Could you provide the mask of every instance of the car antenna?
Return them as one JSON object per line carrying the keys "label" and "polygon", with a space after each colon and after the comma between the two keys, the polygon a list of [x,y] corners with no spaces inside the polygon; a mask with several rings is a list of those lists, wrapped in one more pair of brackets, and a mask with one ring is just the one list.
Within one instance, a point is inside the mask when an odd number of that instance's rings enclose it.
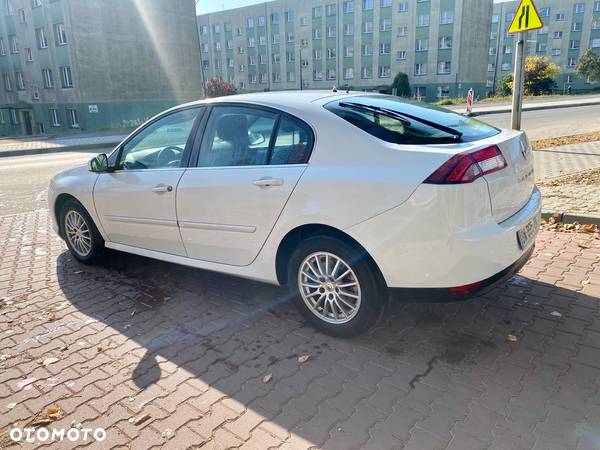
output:
{"label": "car antenna", "polygon": [[337,89],[335,85],[333,85],[332,92],[336,93],[337,91]]}

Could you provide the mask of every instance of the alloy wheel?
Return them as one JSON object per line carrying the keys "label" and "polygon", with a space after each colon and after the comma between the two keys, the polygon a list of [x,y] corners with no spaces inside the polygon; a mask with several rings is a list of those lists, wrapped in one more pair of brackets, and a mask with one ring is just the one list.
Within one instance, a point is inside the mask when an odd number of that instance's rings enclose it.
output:
{"label": "alloy wheel", "polygon": [[66,237],[73,250],[81,257],[85,257],[89,255],[92,249],[92,241],[91,232],[83,216],[78,212],[74,210],[69,210],[65,216],[64,222]]}

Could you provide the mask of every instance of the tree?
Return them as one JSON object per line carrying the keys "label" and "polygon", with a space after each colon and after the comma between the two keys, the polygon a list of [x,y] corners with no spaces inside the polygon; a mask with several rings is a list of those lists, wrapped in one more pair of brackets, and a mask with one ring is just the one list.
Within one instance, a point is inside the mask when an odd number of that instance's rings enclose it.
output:
{"label": "tree", "polygon": [[560,67],[549,60],[549,58],[541,56],[530,56],[526,58],[525,64],[524,87],[524,93],[527,95],[538,95],[550,93],[556,88],[556,84],[554,80],[561,72]]}
{"label": "tree", "polygon": [[396,88],[396,95],[403,97],[411,97],[411,91],[408,77],[406,73],[399,72],[395,77],[391,86],[392,90]]}
{"label": "tree", "polygon": [[499,81],[498,87],[497,90],[498,94],[502,96],[508,96],[512,94],[513,82],[513,75],[511,74],[507,74],[502,77]]}
{"label": "tree", "polygon": [[587,78],[592,82],[600,82],[600,56],[596,53],[589,47],[579,60],[576,71],[578,75]]}
{"label": "tree", "polygon": [[236,94],[236,89],[233,83],[226,82],[222,78],[218,77],[213,77],[206,81],[205,86],[205,95],[210,98],[231,95]]}

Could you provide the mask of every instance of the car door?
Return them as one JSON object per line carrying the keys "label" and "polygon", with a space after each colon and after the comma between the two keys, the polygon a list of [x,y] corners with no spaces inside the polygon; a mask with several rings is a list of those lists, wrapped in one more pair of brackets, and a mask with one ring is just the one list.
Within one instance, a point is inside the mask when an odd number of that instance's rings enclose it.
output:
{"label": "car door", "polygon": [[115,170],[100,174],[94,188],[94,203],[102,225],[111,242],[178,255],[186,255],[178,228],[175,199],[177,185],[187,166],[198,119],[203,108],[196,107],[179,110],[160,117],[145,127],[126,142],[110,156],[109,160],[115,159]]}
{"label": "car door", "polygon": [[220,105],[212,107],[202,138],[197,166],[188,169],[179,183],[177,195],[177,209],[181,234],[188,256],[198,259],[237,266],[250,264],[259,252],[307,165],[314,139],[312,129],[300,120],[274,110],[250,106],[232,105]]}

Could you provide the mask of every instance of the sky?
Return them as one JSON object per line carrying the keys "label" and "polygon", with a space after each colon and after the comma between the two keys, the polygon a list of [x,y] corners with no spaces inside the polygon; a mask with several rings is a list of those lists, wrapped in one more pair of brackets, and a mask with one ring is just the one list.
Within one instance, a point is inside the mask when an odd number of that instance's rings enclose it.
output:
{"label": "sky", "polygon": [[[219,11],[226,9],[230,9],[264,2],[264,0],[198,0],[197,7],[197,14],[203,14],[212,12]],[[494,0],[495,3],[497,3],[508,0]]]}

